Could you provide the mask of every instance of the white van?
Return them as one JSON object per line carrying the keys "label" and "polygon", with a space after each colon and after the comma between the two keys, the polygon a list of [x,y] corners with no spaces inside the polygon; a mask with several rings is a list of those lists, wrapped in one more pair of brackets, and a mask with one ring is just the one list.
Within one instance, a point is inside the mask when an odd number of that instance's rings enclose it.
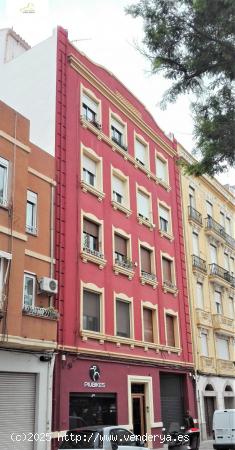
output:
{"label": "white van", "polygon": [[235,409],[229,409],[225,410],[215,410],[213,418],[213,435],[214,439],[213,448],[219,450],[230,450],[235,449]]}

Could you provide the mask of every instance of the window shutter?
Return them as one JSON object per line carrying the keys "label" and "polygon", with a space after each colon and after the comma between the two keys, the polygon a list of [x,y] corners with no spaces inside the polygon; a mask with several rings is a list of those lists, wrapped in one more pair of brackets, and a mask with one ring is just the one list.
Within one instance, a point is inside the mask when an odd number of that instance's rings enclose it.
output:
{"label": "window shutter", "polygon": [[195,191],[193,187],[189,186],[189,205],[193,208],[195,208]]}
{"label": "window shutter", "polygon": [[202,355],[208,357],[208,346],[207,337],[207,333],[201,332],[201,339]]}
{"label": "window shutter", "polygon": [[27,191],[27,201],[32,202],[30,203],[36,204],[37,202],[37,194],[31,191]]}
{"label": "window shutter", "polygon": [[213,205],[208,201],[206,201],[206,204],[207,214],[209,217],[213,217]]}
{"label": "window shutter", "polygon": [[159,158],[157,158],[156,167],[157,165],[157,178],[161,179],[166,182],[167,182],[167,167],[166,162],[165,162]]}
{"label": "window shutter", "polygon": [[169,260],[163,257],[162,259],[163,269],[163,281],[167,281],[172,282],[172,273],[171,266],[172,262]]}
{"label": "window shutter", "polygon": [[166,321],[167,339],[167,345],[173,347],[175,347],[175,341],[174,324],[174,320],[175,320],[173,316],[167,315],[166,316]]}
{"label": "window shutter", "polygon": [[123,135],[124,135],[124,132],[125,130],[123,125],[113,117],[111,119],[111,125],[116,129]]}
{"label": "window shutter", "polygon": [[217,337],[217,349],[218,357],[221,359],[225,360],[229,360],[229,353],[228,344],[228,340],[224,338]]}
{"label": "window shutter", "polygon": [[216,265],[217,263],[217,251],[216,247],[211,244],[210,245],[210,254],[211,264],[215,263]]}
{"label": "window shutter", "polygon": [[196,287],[196,297],[197,307],[201,308],[202,310],[204,305],[203,298],[203,286],[202,284],[197,282]]}
{"label": "window shutter", "polygon": [[114,175],[113,178],[113,190],[117,193],[123,197],[124,197],[124,182],[119,178]]}
{"label": "window shutter", "polygon": [[115,235],[115,250],[116,252],[121,254],[122,255],[127,256],[127,239],[124,238],[116,234]]}
{"label": "window shutter", "polygon": [[89,319],[84,321],[85,327],[87,329],[89,329],[93,331],[99,331],[100,329],[100,294],[99,294],[85,290],[84,289],[83,296],[83,315],[84,319]]}
{"label": "window shutter", "polygon": [[224,254],[224,268],[229,271],[229,255],[225,253]]}
{"label": "window shutter", "polygon": [[144,330],[144,341],[149,342],[154,342],[153,335],[153,313],[151,309],[149,308],[143,308],[143,312]]}
{"label": "window shutter", "polygon": [[94,112],[97,113],[98,109],[98,105],[97,102],[96,102],[90,97],[84,93],[83,92],[82,102],[87,106]]}
{"label": "window shutter", "polygon": [[140,248],[141,258],[141,270],[148,273],[151,273],[151,251],[143,247]]}
{"label": "window shutter", "polygon": [[199,256],[199,249],[198,234],[194,232],[192,233],[193,249],[193,254],[197,256]]}
{"label": "window shutter", "polygon": [[130,307],[129,303],[121,300],[116,299],[116,310],[117,330],[117,335],[120,336],[126,337],[130,337]]}
{"label": "window shutter", "polygon": [[161,206],[159,206],[159,216],[166,220],[168,223],[169,221],[169,210],[168,210],[165,208]]}
{"label": "window shutter", "polygon": [[93,222],[89,220],[85,219],[84,220],[84,232],[93,236],[97,238],[98,238],[99,230],[99,226]]}
{"label": "window shutter", "polygon": [[231,234],[231,221],[229,217],[226,217],[226,231],[230,236]]}
{"label": "window shutter", "polygon": [[140,214],[144,217],[148,219],[150,218],[150,206],[149,204],[150,200],[149,196],[148,196],[143,193],[138,191],[137,198],[138,209],[138,213]]}
{"label": "window shutter", "polygon": [[138,159],[144,165],[146,162],[146,152],[147,150],[145,145],[141,143],[137,138],[135,141],[135,155],[136,159]]}
{"label": "window shutter", "polygon": [[220,223],[225,229],[225,216],[223,212],[220,212]]}
{"label": "window shutter", "polygon": [[83,155],[83,168],[85,169],[94,175],[96,174],[96,162],[90,158],[85,155]]}

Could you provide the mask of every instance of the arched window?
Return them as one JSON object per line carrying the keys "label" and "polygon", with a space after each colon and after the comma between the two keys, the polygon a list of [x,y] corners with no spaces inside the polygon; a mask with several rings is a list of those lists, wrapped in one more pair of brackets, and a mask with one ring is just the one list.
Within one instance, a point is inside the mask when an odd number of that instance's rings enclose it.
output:
{"label": "arched window", "polygon": [[230,385],[226,385],[225,390],[225,391],[229,392],[233,392],[233,390],[231,386]]}
{"label": "arched window", "polygon": [[205,388],[206,391],[214,391],[214,389],[212,385],[211,384],[207,384]]}

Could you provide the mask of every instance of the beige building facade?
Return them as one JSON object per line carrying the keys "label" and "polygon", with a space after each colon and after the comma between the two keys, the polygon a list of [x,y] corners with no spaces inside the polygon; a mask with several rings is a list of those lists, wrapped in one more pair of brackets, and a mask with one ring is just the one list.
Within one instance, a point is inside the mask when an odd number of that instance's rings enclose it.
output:
{"label": "beige building facade", "polygon": [[[199,421],[203,439],[212,439],[212,422],[214,409],[235,408],[235,354],[234,350],[235,334],[235,244],[234,235],[235,197],[230,191],[222,186],[218,181],[207,176],[196,178],[184,174],[182,169],[181,182],[186,250],[189,294],[190,300],[194,355],[196,369],[195,378]],[[194,158],[179,145],[179,153],[183,160],[192,163]]]}

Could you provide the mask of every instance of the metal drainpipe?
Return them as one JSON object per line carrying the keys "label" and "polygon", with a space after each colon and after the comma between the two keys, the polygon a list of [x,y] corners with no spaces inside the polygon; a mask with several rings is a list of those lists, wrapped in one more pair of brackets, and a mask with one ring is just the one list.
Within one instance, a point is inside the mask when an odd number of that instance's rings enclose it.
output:
{"label": "metal drainpipe", "polygon": [[[53,264],[54,256],[54,202],[55,192],[55,188],[52,184],[51,186],[51,192],[50,211],[50,278],[54,278],[54,262]],[[53,296],[50,296],[49,299],[49,305],[52,306],[53,306]]]}

